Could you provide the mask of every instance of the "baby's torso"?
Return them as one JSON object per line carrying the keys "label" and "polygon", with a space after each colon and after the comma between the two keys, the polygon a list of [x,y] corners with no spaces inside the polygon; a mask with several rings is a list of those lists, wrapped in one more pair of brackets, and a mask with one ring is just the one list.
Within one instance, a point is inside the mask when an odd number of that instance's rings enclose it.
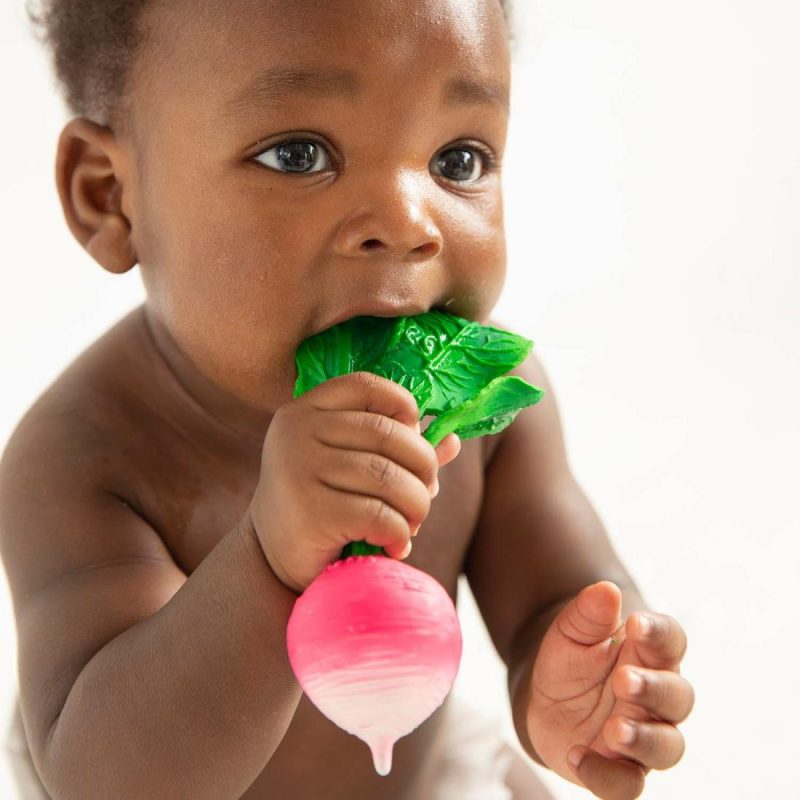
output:
{"label": "baby's torso", "polygon": [[[145,328],[140,308],[112,328],[91,350],[91,356],[73,366],[84,374],[70,386],[80,385],[103,408],[103,426],[109,438],[98,439],[95,451],[83,454],[107,464],[108,482],[106,487],[130,505],[158,533],[178,566],[189,576],[216,545],[238,523],[247,508],[259,478],[261,448],[228,442],[219,430],[209,434],[201,412],[189,398],[182,398],[176,380],[154,349]],[[295,716],[279,748],[244,798],[278,798],[339,800],[421,798],[428,794],[423,786],[444,734],[440,711],[395,746],[392,773],[383,779],[375,773],[367,746],[326,719],[303,695]],[[481,506],[484,465],[497,443],[498,436],[464,442],[459,457],[440,471],[440,490],[405,562],[429,573],[443,585],[455,603],[457,583]],[[105,391],[113,396],[106,403],[102,397]]]}

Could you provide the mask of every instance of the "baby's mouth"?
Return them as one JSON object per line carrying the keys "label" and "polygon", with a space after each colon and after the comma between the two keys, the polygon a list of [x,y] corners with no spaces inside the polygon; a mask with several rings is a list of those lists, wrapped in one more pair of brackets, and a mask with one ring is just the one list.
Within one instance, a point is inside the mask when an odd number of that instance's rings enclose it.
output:
{"label": "baby's mouth", "polygon": [[433,310],[447,311],[446,307],[424,303],[403,303],[399,304],[385,303],[362,303],[345,309],[326,321],[315,333],[331,328],[336,325],[359,316],[371,316],[389,318],[418,315]]}

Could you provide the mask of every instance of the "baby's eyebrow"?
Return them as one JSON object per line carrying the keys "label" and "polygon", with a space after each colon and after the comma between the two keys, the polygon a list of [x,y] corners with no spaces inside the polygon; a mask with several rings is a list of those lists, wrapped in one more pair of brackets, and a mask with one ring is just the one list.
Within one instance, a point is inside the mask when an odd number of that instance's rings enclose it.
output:
{"label": "baby's eyebrow", "polygon": [[275,66],[261,71],[233,98],[225,106],[225,110],[233,114],[247,110],[252,106],[275,105],[293,95],[301,94],[311,97],[333,96],[353,97],[360,92],[360,81],[355,71],[337,68],[326,68],[317,70],[303,67]]}
{"label": "baby's eyebrow", "polygon": [[[278,104],[283,100],[301,94],[310,97],[340,97],[351,98],[357,96],[362,88],[362,83],[356,71],[335,67],[273,66],[261,71],[236,95],[224,104],[222,111],[227,115],[238,115],[251,109]],[[444,85],[443,100],[445,106],[464,104],[487,104],[507,113],[509,112],[509,89],[504,83],[491,80],[476,80],[466,75],[451,76]]]}
{"label": "baby's eyebrow", "polygon": [[444,105],[449,106],[461,104],[485,104],[493,106],[507,113],[509,112],[509,88],[504,83],[491,80],[483,81],[477,81],[465,76],[450,77],[445,86],[444,97]]}

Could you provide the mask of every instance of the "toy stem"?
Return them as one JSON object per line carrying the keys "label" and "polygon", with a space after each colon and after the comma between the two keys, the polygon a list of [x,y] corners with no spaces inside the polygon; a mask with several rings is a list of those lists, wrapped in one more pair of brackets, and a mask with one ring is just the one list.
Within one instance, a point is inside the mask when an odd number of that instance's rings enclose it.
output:
{"label": "toy stem", "polygon": [[344,559],[350,556],[383,555],[387,556],[382,547],[369,544],[364,540],[352,541],[345,546],[339,559]]}

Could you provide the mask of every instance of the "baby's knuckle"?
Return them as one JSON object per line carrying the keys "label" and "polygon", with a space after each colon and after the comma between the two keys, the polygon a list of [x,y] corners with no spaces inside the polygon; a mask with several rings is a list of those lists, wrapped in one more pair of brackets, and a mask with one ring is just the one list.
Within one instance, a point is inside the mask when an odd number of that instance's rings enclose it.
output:
{"label": "baby's knuckle", "polygon": [[411,402],[415,404],[413,397],[408,390],[388,378],[369,372],[365,372],[363,380],[368,398],[373,401],[383,404],[391,402],[393,406],[397,401],[397,397],[401,398],[400,402],[407,406],[410,397]]}
{"label": "baby's knuckle", "polygon": [[669,688],[664,680],[659,677],[647,677],[645,680],[646,691],[649,695],[651,700],[656,707],[661,708],[669,701]]}
{"label": "baby's knuckle", "polygon": [[423,470],[424,474],[420,476],[426,485],[432,485],[438,475],[439,468],[437,455],[434,449],[430,444],[426,442],[426,446]]}
{"label": "baby's knuckle", "polygon": [[411,527],[419,525],[425,520],[430,512],[432,503],[430,495],[426,487],[418,484],[419,490],[415,492],[414,502],[414,506],[412,510],[412,518],[408,520]]}
{"label": "baby's knuckle", "polygon": [[395,473],[395,467],[392,461],[380,455],[372,455],[367,459],[366,468],[369,475],[380,487],[386,487],[392,480]]}
{"label": "baby's knuckle", "polygon": [[297,417],[317,414],[321,411],[315,404],[315,399],[316,393],[325,391],[327,388],[324,383],[319,385],[312,390],[284,404],[277,409],[272,419],[271,425],[274,425],[275,421],[281,419],[285,421],[292,420]]}
{"label": "baby's knuckle", "polygon": [[378,498],[365,498],[364,505],[364,510],[366,525],[366,529],[371,532],[380,533],[391,533],[394,528],[394,520],[391,508],[383,501]]}
{"label": "baby's knuckle", "polygon": [[651,636],[651,643],[657,647],[662,647],[669,642],[670,638],[669,633],[669,623],[666,617],[661,614],[652,614],[651,618],[654,622],[654,627]]}
{"label": "baby's knuckle", "polygon": [[381,378],[377,374],[364,370],[352,373],[351,378],[353,382],[369,390],[372,390],[381,383]]}
{"label": "baby's knuckle", "polygon": [[640,754],[650,757],[659,752],[661,743],[661,737],[659,733],[651,728],[641,725],[637,725],[637,732],[636,747]]}
{"label": "baby's knuckle", "polygon": [[386,387],[393,395],[401,405],[404,412],[410,417],[417,419],[419,418],[419,406],[415,397],[411,391],[405,387],[395,382],[388,379],[384,379],[387,385]]}
{"label": "baby's knuckle", "polygon": [[382,414],[374,414],[367,417],[367,425],[368,425],[380,444],[384,444],[393,437],[396,431],[397,422],[392,418]]}
{"label": "baby's knuckle", "polygon": [[403,401],[410,416],[412,416],[416,419],[419,419],[419,406],[417,401],[413,394],[406,388],[398,385],[402,391]]}
{"label": "baby's knuckle", "polygon": [[685,645],[685,635],[681,626],[673,617],[662,613],[659,617],[660,623],[657,627],[659,641],[666,645],[669,649],[672,655],[681,656]]}

